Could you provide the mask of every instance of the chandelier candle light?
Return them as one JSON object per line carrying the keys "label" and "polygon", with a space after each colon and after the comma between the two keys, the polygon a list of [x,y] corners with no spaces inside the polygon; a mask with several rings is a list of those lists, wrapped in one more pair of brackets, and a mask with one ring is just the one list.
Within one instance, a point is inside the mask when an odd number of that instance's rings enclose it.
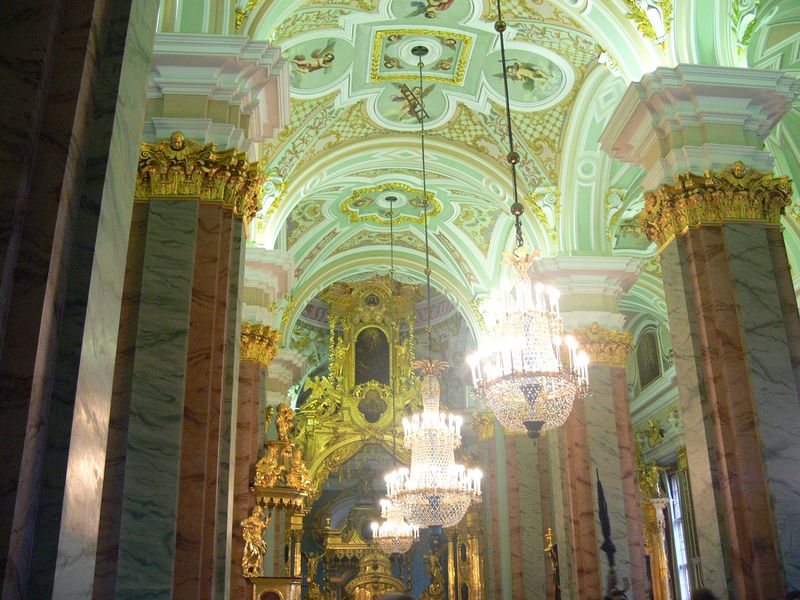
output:
{"label": "chandelier candle light", "polygon": [[[429,359],[432,351],[431,334],[431,276],[428,227],[428,200],[425,161],[425,135],[424,120],[427,115],[421,97],[415,99],[414,112],[421,125],[422,174],[428,319],[427,328],[429,360],[414,362],[414,368],[422,370],[422,413],[403,419],[404,435],[404,446],[411,451],[411,468],[400,467],[386,475],[387,496],[408,521],[424,527],[450,527],[459,523],[472,503],[480,501],[482,472],[478,469],[468,469],[455,462],[454,450],[461,445],[461,417],[440,412],[440,383],[436,375],[449,366],[446,362]],[[426,48],[417,45],[412,51],[418,58],[420,90],[423,84],[422,58],[427,52]]]}
{"label": "chandelier candle light", "polygon": [[512,178],[513,200],[511,212],[515,220],[516,249],[504,253],[504,264],[510,264],[515,270],[515,279],[496,289],[480,307],[488,332],[479,350],[468,358],[476,391],[486,402],[507,431],[527,434],[536,439],[541,432],[561,426],[570,414],[575,396],[587,385],[589,357],[579,347],[576,339],[571,335],[564,336],[559,307],[559,291],[538,281],[534,286],[527,274],[531,265],[538,257],[538,252],[528,253],[524,243],[521,220],[524,208],[518,199],[516,166],[521,158],[514,148],[504,38],[506,24],[502,19],[500,4],[498,0],[495,29],[499,33],[509,148],[508,159]]}
{"label": "chandelier candle light", "polygon": [[371,523],[373,538],[381,550],[387,554],[404,553],[408,551],[419,536],[419,526],[407,522],[398,508],[389,499],[381,499],[380,503],[381,509],[381,515],[384,520],[381,524],[375,522]]}

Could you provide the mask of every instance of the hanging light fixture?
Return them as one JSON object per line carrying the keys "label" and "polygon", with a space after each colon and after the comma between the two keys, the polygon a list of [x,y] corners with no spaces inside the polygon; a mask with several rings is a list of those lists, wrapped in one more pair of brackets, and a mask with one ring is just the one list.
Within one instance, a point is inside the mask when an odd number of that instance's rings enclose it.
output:
{"label": "hanging light fixture", "polygon": [[521,220],[524,209],[518,198],[516,166],[521,158],[514,148],[504,36],[506,24],[502,19],[500,1],[497,0],[497,18],[495,29],[499,33],[509,148],[507,159],[510,165],[513,194],[512,214],[515,220],[516,249],[504,253],[504,263],[513,266],[514,278],[490,294],[480,307],[488,332],[478,351],[468,358],[477,395],[483,398],[505,429],[511,432],[527,432],[530,437],[537,438],[541,432],[561,426],[569,415],[576,395],[585,388],[588,380],[588,355],[580,349],[576,338],[563,334],[563,325],[559,310],[559,291],[540,282],[532,283],[528,274],[531,265],[538,257],[538,252],[528,252],[524,243]]}
{"label": "hanging light fixture", "polygon": [[[410,549],[418,537],[420,528],[415,524],[407,522],[400,511],[390,500],[380,499],[381,517],[385,520],[381,523],[373,522],[371,526],[373,539],[380,549],[387,554],[404,553]],[[392,317],[391,326],[392,347],[396,347],[394,337],[395,329],[394,306],[394,263],[393,228],[394,216],[393,207],[398,198],[390,196],[385,199],[390,203],[389,213],[390,229],[390,281],[392,296],[391,313]],[[396,468],[397,466],[396,437],[395,423],[396,419],[396,379],[394,371],[391,376],[393,439],[392,456]]]}
{"label": "hanging light fixture", "polygon": [[[427,328],[429,360],[415,362],[413,367],[422,370],[422,413],[403,419],[404,433],[404,446],[411,451],[411,468],[400,468],[386,475],[387,497],[409,521],[428,527],[448,527],[456,525],[462,518],[471,504],[480,500],[482,472],[478,469],[468,469],[455,462],[454,450],[461,445],[461,417],[440,412],[440,385],[437,375],[449,366],[446,362],[431,360],[431,276],[428,225],[428,201],[426,177],[424,120],[427,116],[421,97],[414,96],[412,106],[421,126],[422,175],[428,322]],[[419,59],[419,90],[423,87],[422,60],[428,48],[417,46],[411,50]]]}

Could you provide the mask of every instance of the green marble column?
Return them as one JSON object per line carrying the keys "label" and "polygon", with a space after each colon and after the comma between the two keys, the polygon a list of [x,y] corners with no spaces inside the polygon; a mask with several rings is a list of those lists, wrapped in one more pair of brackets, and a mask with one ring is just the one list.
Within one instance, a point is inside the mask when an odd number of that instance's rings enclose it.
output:
{"label": "green marble column", "polygon": [[198,203],[184,200],[154,200],[150,202],[139,306],[139,321],[133,370],[117,573],[116,597],[120,599],[171,599],[172,595],[182,421],[187,366],[186,361],[198,208]]}

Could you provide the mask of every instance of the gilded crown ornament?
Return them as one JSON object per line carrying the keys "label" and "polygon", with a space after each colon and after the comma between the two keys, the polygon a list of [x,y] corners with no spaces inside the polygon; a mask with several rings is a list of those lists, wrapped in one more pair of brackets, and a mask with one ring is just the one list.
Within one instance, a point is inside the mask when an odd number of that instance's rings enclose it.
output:
{"label": "gilded crown ornament", "polygon": [[775,177],[770,173],[746,168],[743,163],[737,162],[730,167],[715,173],[707,169],[703,175],[688,173],[676,176],[674,185],[664,184],[659,188],[646,194],[645,206],[640,218],[641,227],[647,238],[656,243],[660,249],[676,237],[684,235],[689,229],[707,225],[720,225],[730,222],[762,223],[768,225],[778,225],[785,210],[791,203],[791,186],[787,177]]}
{"label": "gilded crown ornament", "polygon": [[219,151],[215,144],[202,144],[192,140],[187,140],[181,132],[174,132],[169,139],[161,142],[141,144],[134,198],[139,201],[176,195],[194,197],[204,201],[221,203],[232,209],[235,215],[249,222],[261,208],[262,187],[265,181],[264,166],[261,162],[248,162],[246,153],[234,148]]}
{"label": "gilded crown ornament", "polygon": [[240,360],[250,360],[259,362],[263,367],[267,367],[277,354],[280,337],[280,332],[267,325],[245,322],[241,324],[240,349]]}

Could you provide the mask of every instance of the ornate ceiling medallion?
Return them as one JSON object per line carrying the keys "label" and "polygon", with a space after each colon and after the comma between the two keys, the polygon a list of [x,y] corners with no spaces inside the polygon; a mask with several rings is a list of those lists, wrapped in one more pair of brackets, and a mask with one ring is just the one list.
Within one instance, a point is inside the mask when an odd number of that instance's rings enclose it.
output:
{"label": "ornate ceiling medallion", "polygon": [[[396,198],[394,212],[394,224],[411,223],[423,223],[423,190],[399,183],[389,183],[367,188],[354,190],[353,194],[340,205],[340,210],[349,217],[351,223],[370,222],[389,226],[390,220],[386,200],[389,196]],[[442,207],[441,203],[435,199],[434,193],[429,191],[427,195],[428,203],[428,219],[441,213]]]}
{"label": "ornate ceiling medallion", "polygon": [[423,76],[426,81],[441,82],[459,86],[463,84],[465,72],[469,60],[474,39],[472,35],[454,31],[424,28],[387,29],[376,29],[373,37],[370,70],[371,83],[416,80],[419,59],[410,53],[414,46],[424,46],[428,51],[424,61]]}

